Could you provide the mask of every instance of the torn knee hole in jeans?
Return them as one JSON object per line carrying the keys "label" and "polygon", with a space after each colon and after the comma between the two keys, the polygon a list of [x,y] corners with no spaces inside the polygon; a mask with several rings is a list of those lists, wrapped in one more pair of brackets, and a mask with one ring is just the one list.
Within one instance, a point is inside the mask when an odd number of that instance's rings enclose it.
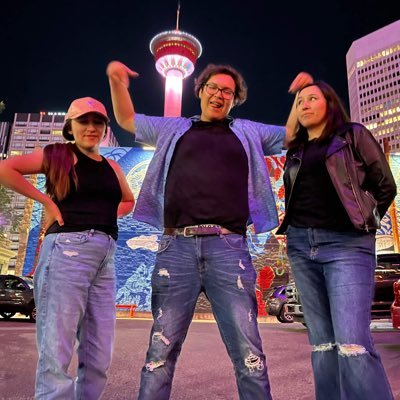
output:
{"label": "torn knee hole in jeans", "polygon": [[164,365],[165,363],[165,361],[161,361],[161,360],[159,361],[151,361],[145,365],[146,369],[146,370],[152,372],[154,371],[154,369],[158,368]]}
{"label": "torn knee hole in jeans", "polygon": [[339,355],[346,357],[357,356],[362,355],[368,353],[368,352],[364,346],[355,344],[338,344],[339,350]]}
{"label": "torn knee hole in jeans", "polygon": [[170,343],[169,339],[164,336],[162,332],[154,332],[152,339],[153,343],[162,341],[167,347]]}
{"label": "torn knee hole in jeans", "polygon": [[323,343],[325,344],[314,345],[313,348],[313,352],[320,352],[331,351],[334,349],[335,345],[336,344],[330,343]]}
{"label": "torn knee hole in jeans", "polygon": [[245,359],[245,365],[248,369],[250,373],[252,373],[256,370],[260,370],[259,371],[264,369],[264,364],[260,356],[256,356],[255,354],[250,351],[250,354]]}

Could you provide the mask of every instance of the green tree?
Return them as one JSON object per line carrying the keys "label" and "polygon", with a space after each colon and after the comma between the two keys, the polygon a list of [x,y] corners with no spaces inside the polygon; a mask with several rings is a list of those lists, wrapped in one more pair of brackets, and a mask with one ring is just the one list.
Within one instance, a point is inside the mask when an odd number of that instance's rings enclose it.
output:
{"label": "green tree", "polygon": [[4,101],[0,101],[0,114],[3,112],[6,107]]}

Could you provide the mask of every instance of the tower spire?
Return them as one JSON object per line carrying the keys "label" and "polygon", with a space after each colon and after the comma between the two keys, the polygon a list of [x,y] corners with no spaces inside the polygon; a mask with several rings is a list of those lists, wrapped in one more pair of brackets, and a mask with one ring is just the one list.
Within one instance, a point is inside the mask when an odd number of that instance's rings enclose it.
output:
{"label": "tower spire", "polygon": [[180,10],[180,1],[178,1],[177,12],[176,26],[176,30],[179,31],[179,26]]}
{"label": "tower spire", "polygon": [[164,31],[153,37],[150,43],[150,50],[155,59],[157,71],[166,78],[165,89],[164,116],[181,116],[182,87],[182,80],[193,73],[196,61],[200,56],[202,52],[202,48],[201,44],[197,38],[190,34],[179,30],[180,4],[178,0],[176,26],[176,30]]}

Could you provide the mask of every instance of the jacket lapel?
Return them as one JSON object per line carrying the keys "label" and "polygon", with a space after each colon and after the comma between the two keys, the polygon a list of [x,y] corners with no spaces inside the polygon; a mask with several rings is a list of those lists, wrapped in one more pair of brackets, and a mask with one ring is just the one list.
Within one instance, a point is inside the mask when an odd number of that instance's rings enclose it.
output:
{"label": "jacket lapel", "polygon": [[341,136],[335,135],[332,139],[332,140],[328,148],[326,155],[327,158],[333,154],[337,152],[348,145],[347,144],[346,139]]}

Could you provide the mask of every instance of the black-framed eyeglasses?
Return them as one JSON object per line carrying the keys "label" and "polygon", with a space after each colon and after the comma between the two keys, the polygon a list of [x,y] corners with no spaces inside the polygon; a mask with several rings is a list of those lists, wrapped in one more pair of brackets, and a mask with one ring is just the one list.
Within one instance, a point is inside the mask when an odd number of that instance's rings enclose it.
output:
{"label": "black-framed eyeglasses", "polygon": [[220,90],[221,94],[221,95],[224,99],[229,100],[233,98],[235,94],[235,92],[228,88],[219,88],[216,84],[210,83],[206,83],[204,84],[206,92],[210,95],[216,95]]}

